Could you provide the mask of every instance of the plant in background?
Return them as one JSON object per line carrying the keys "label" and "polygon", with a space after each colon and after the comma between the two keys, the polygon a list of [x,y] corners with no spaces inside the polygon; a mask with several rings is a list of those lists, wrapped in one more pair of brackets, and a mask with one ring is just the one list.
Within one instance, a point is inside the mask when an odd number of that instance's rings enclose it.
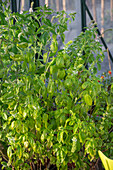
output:
{"label": "plant in background", "polygon": [[[96,76],[97,70],[95,63],[101,70],[101,58],[102,62],[104,57],[100,43],[94,40],[96,29],[92,25],[85,33],[81,33],[74,41],[69,41],[66,45],[64,42],[65,38],[64,33],[67,29],[67,22],[72,19],[74,19],[74,14],[70,14],[67,18],[64,11],[55,13],[54,11],[45,6],[38,8],[35,12],[28,14],[27,12],[23,12],[23,14],[11,14],[11,11],[6,9],[3,15],[4,24],[0,24],[0,60],[1,64],[0,75],[1,80],[0,89],[0,131],[0,144],[7,149],[7,156],[1,149],[2,162],[3,168],[9,169],[13,168],[18,169],[37,169],[42,166],[49,169],[52,164],[56,166],[59,169],[67,169],[71,163],[77,169],[89,169],[96,161],[98,157],[97,150],[106,150],[106,153],[112,155],[112,150],[108,149],[112,147],[113,137],[112,129],[113,123],[112,119],[113,115],[112,95],[113,95],[112,87],[110,93],[105,89],[101,79]],[[65,47],[59,50],[57,38],[60,35]],[[97,114],[103,118],[101,119],[96,119]],[[52,20],[48,19],[51,14],[53,15]],[[89,70],[85,69],[87,64],[89,65]],[[13,25],[14,18],[17,22]],[[4,161],[4,157],[8,160],[9,161]],[[35,57],[38,53],[37,61]],[[43,59],[39,58],[43,55]],[[96,59],[94,56],[96,53]]]}

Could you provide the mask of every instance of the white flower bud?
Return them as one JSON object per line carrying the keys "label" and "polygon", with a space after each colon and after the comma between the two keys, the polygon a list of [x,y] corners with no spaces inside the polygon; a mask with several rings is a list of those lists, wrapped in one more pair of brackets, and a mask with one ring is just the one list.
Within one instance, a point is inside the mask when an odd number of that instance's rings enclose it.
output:
{"label": "white flower bud", "polygon": [[23,11],[20,11],[20,14],[23,14]]}
{"label": "white flower bud", "polygon": [[29,10],[29,13],[32,13],[33,11],[33,9],[31,7]]}

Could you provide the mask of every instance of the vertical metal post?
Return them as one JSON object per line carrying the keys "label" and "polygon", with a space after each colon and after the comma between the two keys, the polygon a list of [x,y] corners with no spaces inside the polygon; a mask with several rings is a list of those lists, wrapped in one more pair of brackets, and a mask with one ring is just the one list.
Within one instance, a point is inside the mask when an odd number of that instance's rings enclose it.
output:
{"label": "vertical metal post", "polygon": [[85,6],[86,0],[81,0],[81,21],[82,31],[85,32],[85,27],[87,26],[86,23],[86,11]]}
{"label": "vertical metal post", "polygon": [[[17,4],[16,0],[11,0],[11,3],[12,13],[15,12],[16,14],[17,10]],[[13,24],[15,24],[16,20],[14,18]]]}
{"label": "vertical metal post", "polygon": [[2,3],[4,2],[0,1],[0,10],[2,10]]}
{"label": "vertical metal post", "polygon": [[[81,22],[82,32],[85,32],[86,28],[84,27],[88,26],[86,24],[86,10],[85,6],[86,0],[81,0]],[[88,64],[87,63],[85,67],[86,67],[87,70],[88,68]],[[83,55],[85,55],[85,52],[83,50]]]}
{"label": "vertical metal post", "polygon": [[20,14],[21,4],[21,0],[19,0],[19,6],[18,11]]}
{"label": "vertical metal post", "polygon": [[12,12],[15,12],[16,14],[17,10],[17,4],[16,0],[11,0],[11,2]]}
{"label": "vertical metal post", "polygon": [[34,10],[35,8],[40,6],[39,1],[40,0],[34,0]]}

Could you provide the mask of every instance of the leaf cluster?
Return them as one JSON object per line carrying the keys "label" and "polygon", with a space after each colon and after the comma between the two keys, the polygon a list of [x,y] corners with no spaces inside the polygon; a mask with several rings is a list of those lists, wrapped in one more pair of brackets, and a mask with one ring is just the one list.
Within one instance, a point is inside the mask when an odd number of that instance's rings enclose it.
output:
{"label": "leaf cluster", "polygon": [[[36,165],[39,159],[43,165],[48,157],[51,164],[55,164],[58,169],[68,169],[68,163],[74,163],[77,170],[81,168],[90,169],[90,162],[96,162],[98,155],[97,153],[98,149],[103,150],[107,150],[106,154],[112,154],[111,150],[113,139],[113,134],[112,130],[113,124],[113,108],[112,99],[113,91],[111,90],[110,94],[103,86],[102,82],[96,75],[97,71],[95,65],[97,64],[100,69],[100,64],[104,57],[100,43],[95,41],[96,29],[92,26],[83,33],[82,33],[73,41],[69,41],[66,45],[64,42],[65,38],[64,33],[67,29],[67,22],[72,19],[70,14],[67,18],[65,12],[55,13],[53,16],[53,11],[45,6],[38,8],[34,13],[23,12],[23,14],[13,13],[13,14],[8,10],[4,11],[2,22],[0,25],[0,80],[0,143],[6,146],[8,163],[2,162],[4,168],[14,167],[17,169],[29,169],[32,165]],[[60,36],[64,44],[64,48],[59,50],[58,45],[58,36]],[[35,57],[37,53],[38,55],[37,61]],[[89,69],[86,68],[88,64]],[[52,18],[49,16],[52,14]],[[16,20],[14,25],[14,19]]]}

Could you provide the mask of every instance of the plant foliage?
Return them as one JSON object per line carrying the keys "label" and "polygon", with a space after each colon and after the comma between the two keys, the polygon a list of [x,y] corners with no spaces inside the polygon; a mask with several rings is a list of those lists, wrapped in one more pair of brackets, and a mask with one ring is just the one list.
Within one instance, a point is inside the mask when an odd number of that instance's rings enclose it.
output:
{"label": "plant foliage", "polygon": [[[109,92],[103,85],[101,79],[96,76],[97,70],[95,66],[96,63],[99,70],[104,57],[100,43],[94,40],[96,29],[92,25],[85,33],[81,33],[74,41],[70,41],[66,44],[64,43],[65,39],[64,33],[67,29],[67,23],[73,19],[74,19],[74,14],[67,15],[64,11],[55,13],[55,12],[45,6],[38,8],[34,13],[23,12],[23,14],[15,13],[12,14],[10,10],[6,8],[3,14],[1,9],[0,20],[0,104],[0,147],[1,163],[5,169],[10,169],[12,168],[25,170],[35,166],[40,163],[45,164],[49,158],[51,164],[55,164],[58,169],[67,169],[70,162],[74,164],[75,169],[89,169],[91,165],[91,162],[96,162],[98,157],[97,150],[106,150],[106,154],[111,155],[113,154],[112,150],[113,136],[112,128],[113,126],[113,104],[112,100],[113,94],[113,84],[111,89]],[[58,37],[60,36],[64,44],[64,48],[59,50]],[[85,68],[88,64],[89,69]],[[36,59],[36,54],[38,54],[38,58]],[[16,22],[14,23],[14,18]]]}

